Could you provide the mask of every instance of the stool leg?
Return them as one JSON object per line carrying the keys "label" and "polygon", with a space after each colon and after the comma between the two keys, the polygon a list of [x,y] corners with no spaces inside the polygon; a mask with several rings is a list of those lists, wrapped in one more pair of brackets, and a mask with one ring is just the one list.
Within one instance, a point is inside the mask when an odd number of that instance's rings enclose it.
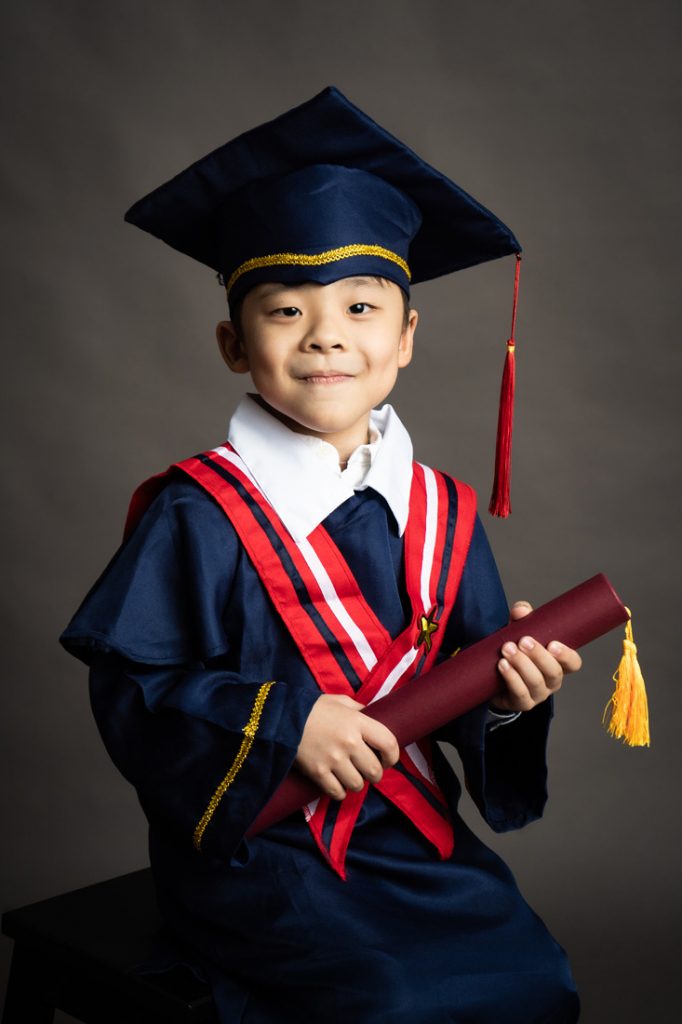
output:
{"label": "stool leg", "polygon": [[15,942],[2,1019],[2,1024],[53,1024],[55,1008],[41,998],[39,961],[31,955],[31,951],[24,949],[21,943]]}

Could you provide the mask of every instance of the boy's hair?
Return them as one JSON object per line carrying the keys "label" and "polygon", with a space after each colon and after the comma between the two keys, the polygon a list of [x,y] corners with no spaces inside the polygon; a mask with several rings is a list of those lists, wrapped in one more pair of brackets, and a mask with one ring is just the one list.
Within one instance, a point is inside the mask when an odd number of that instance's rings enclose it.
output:
{"label": "boy's hair", "polygon": [[[238,337],[243,339],[243,332],[241,320],[241,307],[245,296],[242,296],[234,306],[230,306],[230,318],[235,328]],[[403,330],[408,326],[410,309],[410,298],[407,292],[402,288],[400,288],[401,294],[403,301]],[[388,280],[378,275],[366,275],[373,279],[382,282]]]}

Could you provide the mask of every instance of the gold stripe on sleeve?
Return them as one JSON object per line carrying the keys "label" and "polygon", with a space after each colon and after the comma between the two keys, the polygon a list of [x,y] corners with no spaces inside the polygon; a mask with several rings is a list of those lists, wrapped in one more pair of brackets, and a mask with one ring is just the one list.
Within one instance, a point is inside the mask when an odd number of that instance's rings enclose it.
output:
{"label": "gold stripe on sleeve", "polygon": [[274,685],[274,680],[263,684],[259,689],[248,721],[242,730],[244,737],[232,764],[212,796],[208,805],[194,831],[193,842],[195,848],[200,851],[203,835],[227,789],[231,786],[244,763],[249,753],[256,735],[264,705],[271,687]]}

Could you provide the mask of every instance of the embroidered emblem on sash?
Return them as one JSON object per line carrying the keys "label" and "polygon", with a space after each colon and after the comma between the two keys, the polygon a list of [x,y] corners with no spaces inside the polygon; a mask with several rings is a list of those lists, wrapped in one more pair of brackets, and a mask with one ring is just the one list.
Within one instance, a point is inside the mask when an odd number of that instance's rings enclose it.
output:
{"label": "embroidered emblem on sash", "polygon": [[427,616],[423,614],[419,617],[419,629],[415,646],[418,647],[423,645],[427,654],[431,651],[432,643],[432,634],[438,630],[439,624],[436,620],[437,608],[433,607]]}

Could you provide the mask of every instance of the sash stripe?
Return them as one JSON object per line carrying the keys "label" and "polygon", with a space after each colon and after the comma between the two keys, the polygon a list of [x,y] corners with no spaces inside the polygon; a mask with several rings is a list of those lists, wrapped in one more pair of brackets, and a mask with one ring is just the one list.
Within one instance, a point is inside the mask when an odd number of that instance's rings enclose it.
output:
{"label": "sash stripe", "polygon": [[357,582],[339,549],[321,524],[313,531],[308,540],[321,564],[329,567],[329,571],[333,573],[336,581],[335,585],[338,593],[357,626],[370,644],[377,660],[392,642],[392,638],[359,589]]}
{"label": "sash stripe", "polygon": [[417,659],[419,655],[419,650],[411,645],[406,652],[392,669],[384,681],[381,686],[368,702],[371,703],[385,696],[393,690],[397,683],[403,676],[407,670]]}
{"label": "sash stripe", "polygon": [[406,754],[424,778],[433,783],[434,781],[428,762],[424,754],[421,750],[417,742],[413,742],[404,748]]}
{"label": "sash stripe", "polygon": [[[333,657],[343,679],[347,681],[355,692],[361,686],[361,680],[340,642],[328,627],[311,598],[310,593],[284,543],[259,504],[251,496],[248,491],[234,474],[206,456],[201,456],[200,460],[207,469],[215,473],[232,486],[242,499],[252,516],[267,538],[268,543],[280,561],[283,571],[296,595],[297,603],[307,614],[324,641],[326,646]],[[257,541],[254,535],[246,544],[247,549]],[[272,589],[268,586],[268,593],[273,597]],[[308,662],[315,675],[314,665]],[[347,685],[342,688],[342,692],[347,692]],[[243,542],[245,539],[240,530],[240,536]]]}
{"label": "sash stripe", "polygon": [[[252,499],[268,518],[293,560],[297,562],[299,572],[307,583],[308,590],[333,630],[340,626],[342,631],[338,638],[342,644],[349,638],[354,646],[347,651],[359,676],[365,676],[369,661],[375,664],[379,654],[391,643],[391,637],[359,591],[355,580],[337,548],[323,527],[318,527],[304,543],[296,544],[259,490],[236,452],[222,446],[214,450],[221,460],[230,464],[230,471],[245,477],[244,483]],[[336,586],[332,582],[323,564],[325,560],[338,569]]]}
{"label": "sash stripe", "polygon": [[[416,616],[423,610],[427,615],[431,608],[419,608],[421,593],[421,575],[422,555],[424,548],[424,541],[426,534],[426,489],[423,468],[420,464],[414,463],[413,477],[410,495],[409,514],[404,538],[405,558],[405,576],[406,588],[413,606],[413,612]],[[419,538],[419,543],[413,543],[413,537]]]}
{"label": "sash stripe", "polygon": [[[441,485],[445,492],[445,506],[448,510],[444,528],[444,536],[442,540],[443,548],[448,551],[452,551],[458,512],[458,499],[457,490],[453,482],[446,477],[441,477]],[[444,560],[441,569],[436,585],[438,607],[443,608],[446,604],[446,589],[451,560]]]}
{"label": "sash stripe", "polygon": [[321,839],[326,849],[331,853],[331,844],[333,835],[343,802],[327,798],[327,806],[321,822],[322,826],[321,831]]}
{"label": "sash stripe", "polygon": [[423,799],[427,801],[431,807],[439,813],[444,819],[449,820],[449,814],[447,806],[443,802],[440,792],[430,780],[426,780],[422,775],[416,773],[414,766],[407,763],[406,757],[402,757],[393,768],[397,773],[410,781],[419,792]]}
{"label": "sash stripe", "polygon": [[429,613],[434,604],[432,598],[431,577],[434,566],[434,558],[438,528],[438,515],[439,509],[438,490],[435,475],[430,468],[422,466],[425,480],[426,500],[426,518],[420,582],[422,605],[425,613]]}
{"label": "sash stripe", "polygon": [[352,619],[339,598],[330,579],[311,544],[305,540],[298,543],[298,547],[317,581],[323,596],[339,623],[346,631],[367,669],[371,671],[378,659],[364,635]]}
{"label": "sash stripe", "polygon": [[396,768],[386,772],[376,787],[384,796],[392,802],[412,821],[437,850],[442,860],[450,856],[454,847],[454,839],[451,822],[446,806],[438,810],[430,804],[417,789],[414,780],[407,781]]}

